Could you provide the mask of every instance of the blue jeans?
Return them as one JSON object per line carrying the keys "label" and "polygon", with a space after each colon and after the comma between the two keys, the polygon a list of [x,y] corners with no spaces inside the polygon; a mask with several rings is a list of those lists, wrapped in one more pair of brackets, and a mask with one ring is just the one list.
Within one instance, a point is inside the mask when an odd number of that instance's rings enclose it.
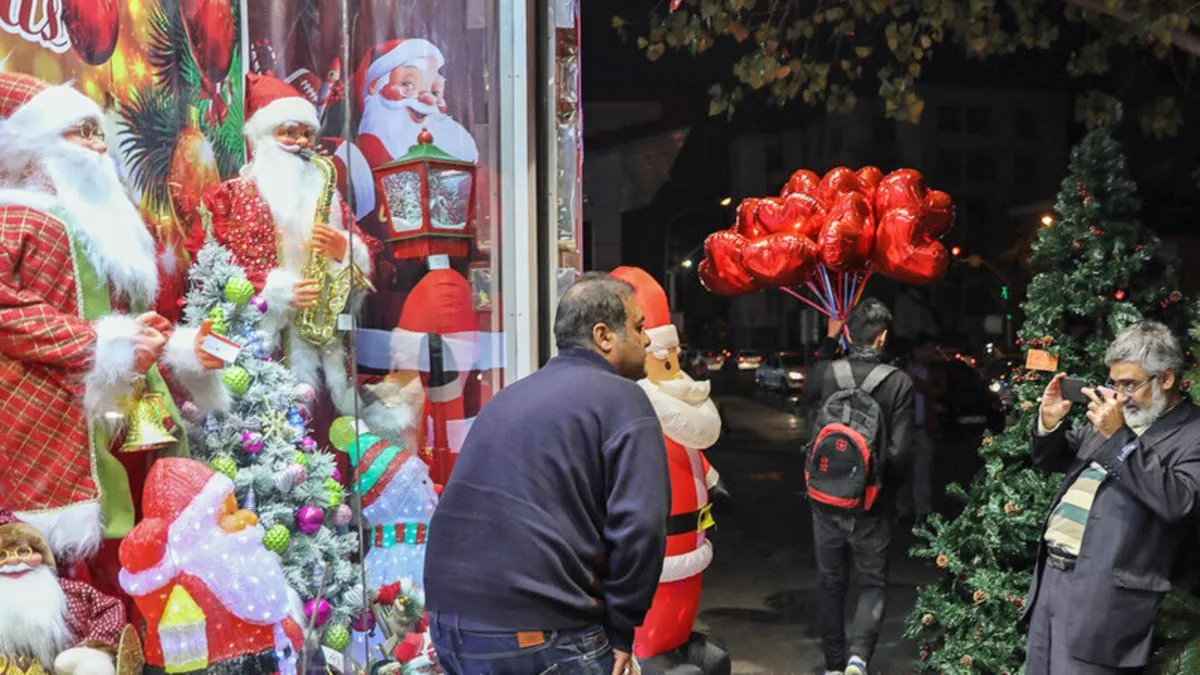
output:
{"label": "blue jeans", "polygon": [[486,632],[459,628],[453,617],[431,617],[430,628],[439,663],[446,675],[611,675],[614,663],[613,653],[605,630],[600,626],[571,630],[520,632]]}

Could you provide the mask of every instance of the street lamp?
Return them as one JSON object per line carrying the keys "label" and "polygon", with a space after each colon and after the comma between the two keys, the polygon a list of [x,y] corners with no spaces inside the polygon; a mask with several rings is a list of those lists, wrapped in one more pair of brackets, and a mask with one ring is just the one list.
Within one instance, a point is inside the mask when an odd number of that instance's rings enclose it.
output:
{"label": "street lamp", "polygon": [[690,269],[693,265],[693,260],[689,257],[681,262],[681,266],[686,269]]}
{"label": "street lamp", "polygon": [[1041,224],[1045,227],[1049,227],[1053,225],[1054,221],[1054,217],[1049,214],[1043,214],[1040,220]]}
{"label": "street lamp", "polygon": [[732,198],[730,197],[725,197],[720,201],[720,205],[723,207],[728,207],[732,202]]}

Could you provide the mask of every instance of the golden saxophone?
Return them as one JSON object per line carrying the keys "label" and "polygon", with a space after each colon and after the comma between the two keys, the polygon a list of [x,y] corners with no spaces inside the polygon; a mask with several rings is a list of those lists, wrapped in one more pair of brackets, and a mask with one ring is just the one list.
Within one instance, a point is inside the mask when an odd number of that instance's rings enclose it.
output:
{"label": "golden saxophone", "polygon": [[[293,325],[299,337],[309,344],[318,347],[324,347],[338,338],[337,320],[348,304],[352,284],[374,291],[374,287],[353,261],[340,271],[331,272],[328,257],[310,247],[301,275],[303,279],[319,281],[320,297],[313,306],[297,311]],[[314,226],[327,225],[336,192],[336,176],[332,161],[323,155],[316,153],[306,153],[306,158],[319,168],[324,178],[324,186],[317,203]]]}

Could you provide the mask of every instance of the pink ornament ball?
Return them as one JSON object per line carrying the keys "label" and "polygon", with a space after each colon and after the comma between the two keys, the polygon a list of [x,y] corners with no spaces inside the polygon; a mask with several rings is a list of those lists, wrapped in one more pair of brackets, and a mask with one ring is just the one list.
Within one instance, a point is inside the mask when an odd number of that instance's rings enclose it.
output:
{"label": "pink ornament ball", "polygon": [[310,437],[306,437],[300,442],[300,447],[303,452],[311,454],[317,451],[318,447],[317,442]]}
{"label": "pink ornament ball", "polygon": [[250,431],[244,431],[241,437],[241,442],[244,450],[249,454],[256,454],[262,451],[265,445],[262,434]]}
{"label": "pink ornament ball", "polygon": [[249,305],[257,310],[261,314],[266,314],[269,308],[269,305],[266,299],[260,295],[254,295],[249,302]]}
{"label": "pink ornament ball", "polygon": [[299,402],[305,405],[311,404],[316,399],[316,393],[313,387],[306,383],[300,383],[295,386],[294,392]]}
{"label": "pink ornament ball", "polygon": [[374,628],[375,624],[375,616],[369,611],[356,616],[352,623],[353,630],[359,632],[368,632]]}
{"label": "pink ornament ball", "polygon": [[192,401],[185,401],[180,409],[184,419],[192,423],[198,423],[202,421],[205,415]]}
{"label": "pink ornament ball", "polygon": [[299,508],[296,514],[296,521],[297,527],[302,533],[310,535],[314,534],[320,530],[323,524],[324,518],[324,514],[321,508],[311,505],[307,505]]}
{"label": "pink ornament ball", "polygon": [[337,526],[348,526],[352,518],[352,510],[348,505],[343,503],[338,506],[334,515],[334,521]]}
{"label": "pink ornament ball", "polygon": [[304,608],[305,617],[313,627],[321,627],[331,618],[332,612],[332,606],[324,599],[310,599],[305,603]]}
{"label": "pink ornament ball", "polygon": [[331,477],[336,481],[340,483],[342,482],[342,477],[339,469],[335,466],[333,467]]}

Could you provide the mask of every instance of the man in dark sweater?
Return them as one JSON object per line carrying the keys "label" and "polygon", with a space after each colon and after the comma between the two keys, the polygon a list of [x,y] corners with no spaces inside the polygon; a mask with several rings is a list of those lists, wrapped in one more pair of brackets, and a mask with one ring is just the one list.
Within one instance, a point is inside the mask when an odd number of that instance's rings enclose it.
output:
{"label": "man in dark sweater", "polygon": [[650,606],[662,570],[670,495],[662,431],[651,403],[635,381],[642,377],[648,340],[632,286],[604,275],[587,275],[566,290],[557,310],[555,336],[560,353],[538,372],[503,389],[479,412],[429,527],[425,579],[431,631],[441,665],[448,675],[530,675],[550,670],[561,674],[628,675],[635,669],[630,654],[634,631]]}
{"label": "man in dark sweater", "polygon": [[[819,611],[827,675],[867,675],[867,664],[877,643],[885,608],[890,529],[897,489],[904,483],[915,427],[913,384],[907,373],[894,369],[876,374],[885,378],[870,393],[880,407],[882,427],[875,450],[882,464],[883,483],[879,499],[869,512],[857,513],[811,501],[819,591]],[[892,316],[886,305],[873,298],[865,298],[851,312],[847,324],[850,343],[846,358],[853,381],[860,388],[882,362],[881,354],[887,342]],[[832,341],[841,331],[840,323],[830,321],[829,339],[822,346],[820,358],[810,369],[803,397],[819,405],[841,388],[835,369],[836,342]],[[847,649],[844,610],[850,569],[846,551],[850,550],[858,577],[859,597]]]}

